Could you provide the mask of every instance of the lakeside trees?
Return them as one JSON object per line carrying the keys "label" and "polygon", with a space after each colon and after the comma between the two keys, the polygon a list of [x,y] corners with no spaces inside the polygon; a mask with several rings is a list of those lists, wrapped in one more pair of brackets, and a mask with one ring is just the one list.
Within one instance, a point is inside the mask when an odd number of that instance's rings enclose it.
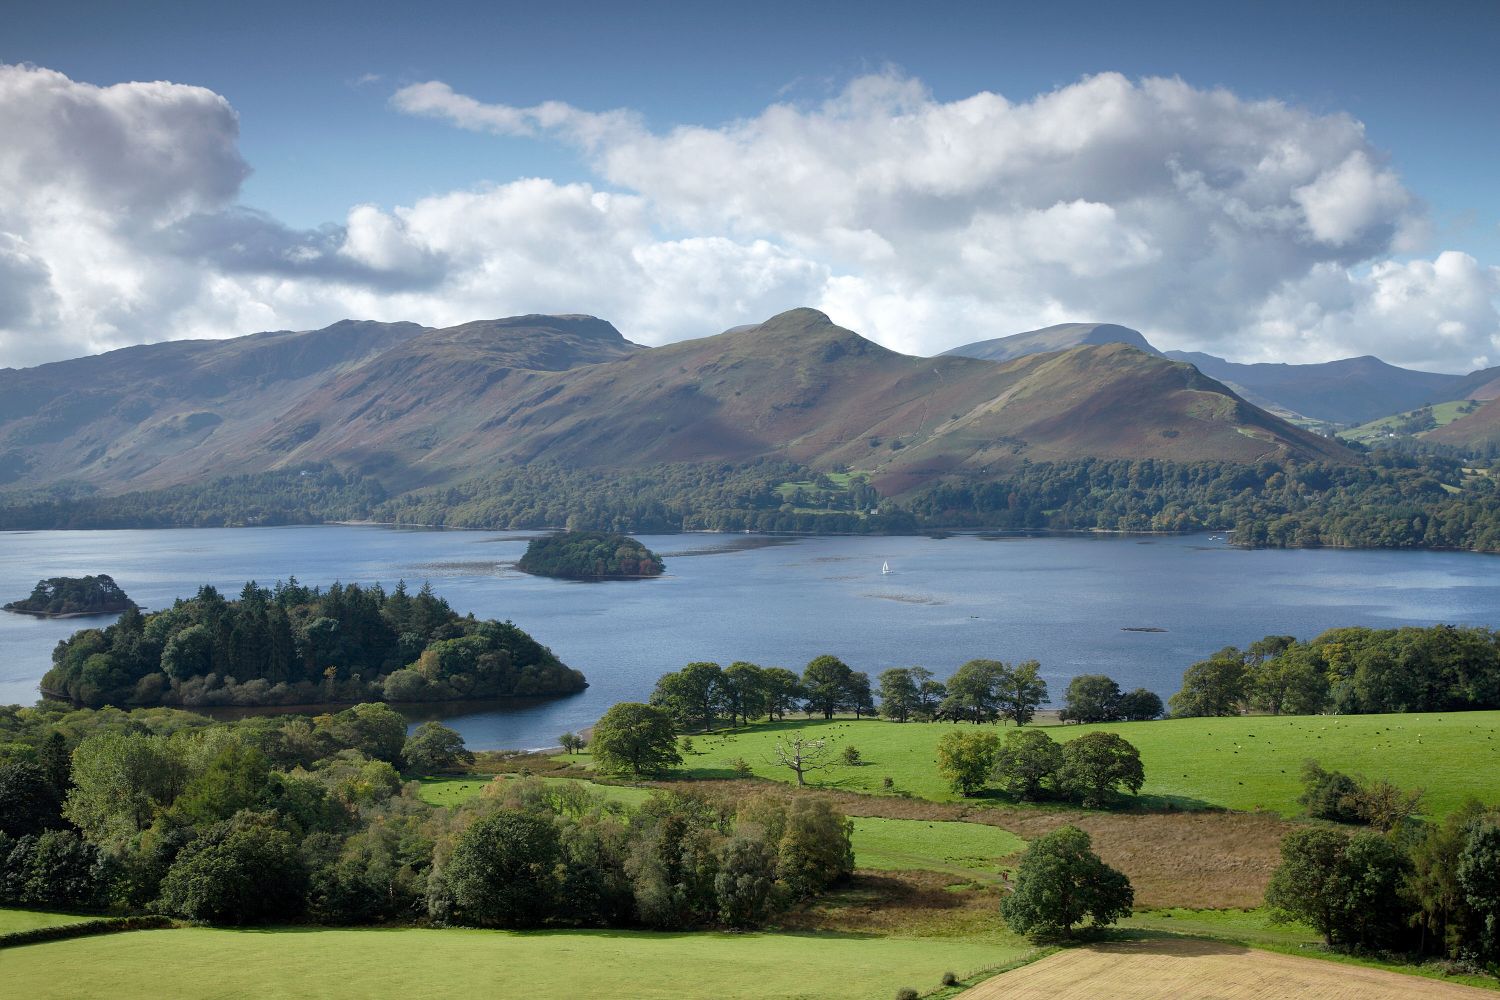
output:
{"label": "lakeside trees", "polygon": [[302,587],[294,577],[270,589],[248,582],[236,600],[228,600],[210,585],[167,609],[144,616],[132,607],[107,629],[84,629],[58,645],[42,690],[87,705],[289,705],[381,700],[403,702],[569,693],[586,687],[586,680],[512,623],[461,617],[427,586],[412,595],[401,582],[389,595],[382,587],[335,584],[326,589]]}
{"label": "lakeside trees", "polygon": [[1365,714],[1476,710],[1500,707],[1500,633],[1485,628],[1440,625],[1391,629],[1333,628],[1305,643],[1288,636],[1268,636],[1242,651],[1230,646],[1187,668],[1181,690],[1171,698],[1173,716],[1216,716],[1258,711],[1274,714],[1314,714],[1330,711],[1340,714]]}

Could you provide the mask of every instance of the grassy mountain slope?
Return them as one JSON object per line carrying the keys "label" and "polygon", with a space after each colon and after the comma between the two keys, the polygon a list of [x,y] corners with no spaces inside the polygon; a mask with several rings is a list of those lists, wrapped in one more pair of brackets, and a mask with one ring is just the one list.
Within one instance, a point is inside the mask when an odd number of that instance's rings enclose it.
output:
{"label": "grassy mountain slope", "polygon": [[1425,404],[1464,397],[1454,394],[1463,377],[1398,368],[1369,355],[1319,364],[1238,364],[1203,353],[1171,351],[1166,356],[1193,364],[1209,376],[1239,386],[1256,402],[1268,401],[1310,418],[1342,424],[1361,424],[1397,412],[1414,409]]}
{"label": "grassy mountain slope", "polygon": [[268,332],[229,340],[164,342],[21,370],[0,369],[0,487],[74,480],[116,486],[152,487],[184,482],[210,467],[225,473],[263,467],[263,442],[278,434],[277,415],[329,376],[369,360],[423,332],[418,324],[344,321],[321,330]]}
{"label": "grassy mountain slope", "polygon": [[[56,439],[57,461],[43,469],[18,442],[34,414],[22,412],[0,427],[0,438],[20,450],[28,484],[75,476],[114,490],[325,462],[377,477],[392,492],[467,479],[502,461],[544,460],[576,467],[615,468],[665,462],[724,462],[783,457],[822,470],[842,465],[869,473],[882,493],[900,494],[953,472],[994,473],[1019,463],[1083,457],[1240,460],[1292,457],[1349,461],[1349,452],[1250,405],[1196,369],[1116,343],[1082,346],[1002,363],[963,357],[915,358],[888,351],[809,309],[796,309],[750,328],[648,350],[629,343],[609,324],[587,317],[521,317],[438,330],[382,328],[383,350],[370,341],[277,382],[264,371],[173,400],[170,380],[155,384],[160,399],[131,426],[129,412],[79,417],[70,433]],[[239,354],[244,339],[202,348],[209,368]],[[175,419],[185,426],[169,450],[155,447],[152,429]],[[79,462],[78,449],[104,433],[118,442]]]}
{"label": "grassy mountain slope", "polygon": [[1053,352],[1079,346],[1118,343],[1126,344],[1149,354],[1160,354],[1138,331],[1120,325],[1105,323],[1070,323],[1060,324],[1037,330],[968,344],[943,352],[943,356],[960,356],[996,361],[1007,361],[1033,354]]}
{"label": "grassy mountain slope", "polygon": [[1500,405],[1492,399],[1473,411],[1422,435],[1423,439],[1437,443],[1449,445],[1469,450],[1484,452],[1500,444]]}

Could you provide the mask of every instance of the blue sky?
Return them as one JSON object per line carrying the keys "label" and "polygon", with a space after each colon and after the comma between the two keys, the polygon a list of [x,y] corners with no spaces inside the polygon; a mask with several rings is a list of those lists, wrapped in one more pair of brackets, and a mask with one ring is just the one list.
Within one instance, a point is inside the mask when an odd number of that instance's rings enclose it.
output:
{"label": "blue sky", "polygon": [[[369,202],[389,214],[427,198],[533,177],[644,197],[651,217],[644,226],[659,237],[770,241],[774,249],[875,287],[904,286],[909,275],[864,272],[828,245],[757,222],[686,223],[657,189],[600,166],[605,153],[543,127],[526,134],[476,130],[441,114],[401,114],[390,101],[401,87],[433,80],[486,105],[522,108],[558,100],[586,113],[629,108],[647,133],[660,137],[679,125],[711,130],[760,116],[775,103],[808,109],[840,96],[853,81],[879,73],[919,82],[937,107],[988,90],[1019,104],[1100,73],[1176,77],[1199,92],[1223,87],[1243,102],[1277,99],[1311,117],[1345,115],[1361,121],[1370,154],[1410,195],[1401,212],[1421,215],[1422,233],[1307,259],[1305,271],[1274,276],[1282,299],[1319,264],[1345,266],[1356,283],[1386,262],[1434,261],[1445,250],[1473,257],[1483,272],[1500,262],[1500,192],[1497,188],[1500,8],[1496,3],[1101,4],[652,3],[633,10],[607,3],[288,4],[110,3],[13,4],[0,35],[0,63],[40,66],[96,87],[159,79],[213,90],[238,112],[237,152],[252,171],[226,205],[259,210],[290,231],[347,226],[351,207]],[[1263,318],[1238,324],[1204,310],[1159,319],[1152,302],[1076,294],[1062,285],[1042,303],[1012,300],[942,316],[915,291],[905,298],[907,322],[971,323],[990,336],[1079,309],[1113,307],[1128,315],[1068,317],[1130,321],[1174,346],[1198,346],[1258,360],[1279,353],[1294,361],[1353,351],[1357,311],[1336,325],[1322,317],[1296,332],[1298,310],[1274,306],[1270,280],[1244,304]],[[420,304],[340,288],[323,316],[310,293],[257,310],[240,303],[232,313],[186,305],[170,316],[103,316],[89,347],[144,339],[152,328],[204,334],[213,323],[315,321],[362,304],[383,319]],[[1494,330],[1474,328],[1446,353],[1390,349],[1397,330],[1370,346],[1405,361],[1458,369],[1476,361],[1500,362]],[[16,346],[47,337],[47,323],[34,319],[0,336],[0,362],[48,355]],[[625,308],[643,340],[677,339],[687,328],[649,321],[647,304]],[[906,350],[947,346],[892,322],[872,333]],[[1484,327],[1487,318],[1478,306],[1459,318],[1430,317],[1430,323]],[[546,295],[497,296],[495,308],[545,306]],[[698,309],[696,322],[753,318],[727,315],[743,296],[727,306]],[[823,302],[853,301],[845,292],[823,290]],[[869,322],[873,303],[849,311]],[[932,298],[943,289],[912,278]]]}

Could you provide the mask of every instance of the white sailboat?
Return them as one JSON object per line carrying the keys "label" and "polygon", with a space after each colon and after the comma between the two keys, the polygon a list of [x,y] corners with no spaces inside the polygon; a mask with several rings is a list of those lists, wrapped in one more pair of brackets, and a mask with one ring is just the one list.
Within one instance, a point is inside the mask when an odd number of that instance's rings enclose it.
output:
{"label": "white sailboat", "polygon": [[883,563],[881,571],[883,575],[891,574],[891,570],[888,561],[884,562]]}

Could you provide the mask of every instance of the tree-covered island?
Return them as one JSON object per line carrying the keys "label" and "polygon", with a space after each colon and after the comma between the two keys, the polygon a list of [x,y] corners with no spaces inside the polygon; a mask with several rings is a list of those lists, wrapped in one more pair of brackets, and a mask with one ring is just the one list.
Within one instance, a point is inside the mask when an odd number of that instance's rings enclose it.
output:
{"label": "tree-covered island", "polygon": [[651,577],[661,575],[664,569],[663,561],[638,541],[625,535],[590,531],[565,531],[532,540],[518,564],[519,569],[529,574],[569,579],[595,580]]}
{"label": "tree-covered island", "polygon": [[81,577],[58,577],[40,580],[27,598],[5,604],[3,610],[45,618],[59,618],[120,613],[138,607],[109,575],[100,574]]}
{"label": "tree-covered island", "polygon": [[45,694],[90,707],[109,705],[311,705],[370,701],[419,702],[569,694],[587,687],[584,677],[512,623],[461,616],[426,586],[412,595],[402,582],[389,594],[382,587],[335,584],[326,589],[303,587],[294,578],[271,589],[248,582],[233,602],[210,586],[160,612],[144,615],[132,607],[107,629],[83,629],[59,644],[41,686]]}

